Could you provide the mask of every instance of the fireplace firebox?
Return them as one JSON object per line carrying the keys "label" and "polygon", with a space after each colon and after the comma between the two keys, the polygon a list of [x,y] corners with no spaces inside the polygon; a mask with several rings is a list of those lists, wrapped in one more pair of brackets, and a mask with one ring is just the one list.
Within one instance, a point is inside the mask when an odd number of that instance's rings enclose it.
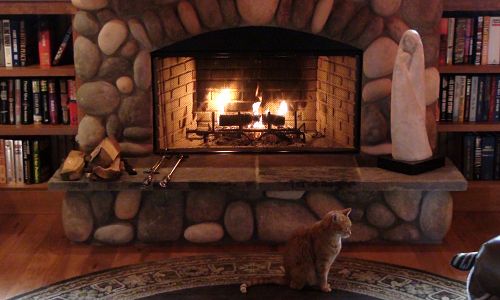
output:
{"label": "fireplace firebox", "polygon": [[359,148],[362,50],[315,35],[291,30],[267,27],[245,27],[206,33],[152,52],[154,92],[154,141],[155,151],[198,152],[226,151],[244,152],[357,152]]}

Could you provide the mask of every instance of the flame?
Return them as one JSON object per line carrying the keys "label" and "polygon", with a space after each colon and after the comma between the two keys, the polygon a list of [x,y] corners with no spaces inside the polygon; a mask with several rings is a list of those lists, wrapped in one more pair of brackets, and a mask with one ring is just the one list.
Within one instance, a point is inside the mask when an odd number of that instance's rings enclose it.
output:
{"label": "flame", "polygon": [[230,89],[226,88],[224,89],[222,89],[217,95],[215,99],[215,104],[219,113],[224,113],[225,111],[225,106],[230,102],[231,98],[231,93]]}
{"label": "flame", "polygon": [[287,116],[286,115],[288,111],[288,105],[286,101],[284,100],[282,100],[280,104],[279,108],[277,112],[277,115],[283,116]]}
{"label": "flame", "polygon": [[261,104],[261,102],[256,102],[252,104],[253,115],[259,115],[260,108]]}

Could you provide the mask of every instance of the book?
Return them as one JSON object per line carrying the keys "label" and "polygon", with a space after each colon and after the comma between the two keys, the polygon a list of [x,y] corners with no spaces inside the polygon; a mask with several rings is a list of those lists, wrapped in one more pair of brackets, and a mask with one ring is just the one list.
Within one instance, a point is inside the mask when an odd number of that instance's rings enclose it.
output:
{"label": "book", "polygon": [[[4,35],[0,36],[0,67],[5,67],[5,58],[4,49],[3,40],[3,36]],[[3,24],[1,20],[0,21],[0,33],[3,33]]]}
{"label": "book", "polygon": [[484,82],[483,101],[483,110],[482,117],[481,121],[488,121],[489,114],[490,108],[491,85],[491,78],[486,76],[484,78]]}
{"label": "book", "polygon": [[19,36],[20,43],[19,47],[20,57],[20,65],[25,66],[30,65],[34,61],[33,57],[35,56],[32,52],[33,44],[35,39],[32,35],[28,29],[31,24],[28,20],[24,18],[20,20],[20,24],[19,29],[20,29]]}
{"label": "book", "polygon": [[496,95],[497,87],[496,85],[497,83],[494,76],[491,76],[490,79],[489,98],[489,106],[488,117],[488,121],[492,122],[495,121],[496,109]]}
{"label": "book", "polygon": [[15,177],[16,183],[24,183],[24,176],[23,172],[24,170],[23,163],[22,142],[21,140],[14,140],[14,157],[15,173]]}
{"label": "book", "polygon": [[495,137],[495,172],[494,179],[496,180],[500,179],[500,134],[496,134]]}
{"label": "book", "polygon": [[482,152],[481,154],[482,148],[482,143],[481,136],[477,135],[475,138],[474,151],[473,172],[473,177],[476,181],[480,179],[481,171],[481,164]]}
{"label": "book", "polygon": [[482,137],[481,152],[481,167],[480,180],[492,180],[494,177],[493,170],[494,172],[494,159],[495,141],[495,137],[492,135],[486,135]]}
{"label": "book", "polygon": [[69,26],[69,27],[66,32],[59,47],[55,56],[52,63],[54,66],[59,64],[67,47],[69,42],[72,35],[72,26]]}
{"label": "book", "polygon": [[9,120],[8,124],[15,124],[15,93],[14,80],[12,79],[8,79],[8,116]]}
{"label": "book", "polygon": [[455,78],[454,76],[450,76],[449,79],[448,86],[447,109],[447,121],[453,121],[454,98],[455,84]]}
{"label": "book", "polygon": [[64,124],[70,124],[70,118],[68,106],[69,96],[68,98],[67,84],[67,80],[63,79],[59,79],[59,95],[61,107],[61,123]]}
{"label": "book", "polygon": [[477,102],[476,117],[476,121],[481,122],[479,121],[483,121],[483,116],[484,106],[483,101],[484,103],[484,88],[486,79],[484,76],[480,76],[482,77],[479,77],[478,91],[477,96]]}
{"label": "book", "polygon": [[500,75],[498,75],[494,78],[495,82],[496,89],[495,93],[494,98],[495,96],[495,106],[494,121],[500,121]]}
{"label": "book", "polygon": [[470,105],[471,93],[472,77],[470,76],[466,76],[465,92],[465,96],[464,103],[465,101],[464,110],[463,121],[467,121],[467,123],[470,119]]}
{"label": "book", "polygon": [[439,65],[446,65],[447,46],[448,26],[448,19],[443,17],[440,21],[440,38],[439,59]]}
{"label": "book", "polygon": [[22,141],[23,161],[23,179],[25,184],[31,184],[33,183],[32,170],[32,161],[33,159],[31,149],[31,143],[29,139],[25,139]]}
{"label": "book", "polygon": [[42,109],[41,100],[40,85],[40,81],[37,79],[33,79],[32,82],[32,89],[33,109],[33,122],[36,124],[41,124],[42,122]]}
{"label": "book", "polygon": [[9,123],[8,110],[8,85],[7,81],[3,80],[0,80],[0,124],[7,124]]}
{"label": "book", "polygon": [[490,19],[488,50],[488,57],[487,64],[500,64],[500,16],[492,16]]}
{"label": "book", "polygon": [[11,32],[10,20],[8,19],[3,19],[2,22],[2,28],[3,42],[4,48],[5,66],[8,67],[13,67],[12,54]]}
{"label": "book", "polygon": [[41,81],[40,79],[40,90],[42,119],[42,123],[47,124],[51,123],[50,122],[50,118],[49,97],[48,82],[46,79],[42,79]]}
{"label": "book", "polygon": [[7,139],[9,140],[4,140],[5,146],[5,159],[7,183],[15,183],[15,176],[14,147],[13,140]]}
{"label": "book", "polygon": [[447,107],[446,98],[447,100],[448,84],[448,76],[441,76],[441,88],[440,107],[440,113],[439,120],[442,121],[447,121],[446,115]]}
{"label": "book", "polygon": [[450,66],[453,62],[454,43],[455,37],[454,38],[455,28],[455,18],[448,18],[448,28],[447,45],[446,64]]}
{"label": "book", "polygon": [[74,126],[78,125],[78,110],[76,98],[76,87],[75,80],[71,79],[67,81],[68,97],[69,98],[68,107],[70,119],[70,125],[74,125]]}
{"label": "book", "polygon": [[453,64],[464,64],[465,62],[464,58],[465,56],[465,47],[466,49],[465,40],[466,34],[467,18],[457,18],[456,21],[455,28],[454,43],[453,60]]}
{"label": "book", "polygon": [[49,101],[50,119],[50,123],[53,124],[59,124],[59,102],[56,87],[56,80],[54,79],[49,79],[48,82]]}
{"label": "book", "polygon": [[41,67],[51,67],[51,57],[52,59],[51,50],[51,40],[49,23],[46,18],[40,17],[38,24],[38,45],[39,59],[39,63]]}
{"label": "book", "polygon": [[33,122],[33,106],[32,91],[32,87],[31,80],[29,79],[23,79],[22,82],[22,100],[21,104],[22,108],[21,120],[21,124],[32,124]]}
{"label": "book", "polygon": [[472,76],[471,84],[470,103],[469,121],[471,122],[475,122],[476,120],[477,105],[478,95],[478,91],[479,77],[477,76]]}
{"label": "book", "polygon": [[32,140],[33,145],[32,149],[33,161],[33,183],[37,184],[43,182],[50,178],[50,164],[49,166],[50,158],[50,153],[49,149],[50,145],[50,141],[46,138],[36,138]]}
{"label": "book", "polygon": [[455,86],[453,102],[453,122],[463,122],[464,111],[465,99],[466,79],[466,75],[456,75],[455,78]]}
{"label": "book", "polygon": [[3,139],[0,139],[0,184],[6,184],[7,182],[6,166],[5,157],[5,144]]}
{"label": "book", "polygon": [[21,114],[22,110],[21,106],[22,98],[21,79],[15,79],[15,124],[21,124]]}
{"label": "book", "polygon": [[489,40],[489,36],[490,20],[491,16],[484,16],[483,21],[483,30],[482,39],[483,41],[482,46],[481,61],[481,65],[486,65],[488,64],[488,60]]}
{"label": "book", "polygon": [[19,31],[19,27],[20,25],[19,20],[15,19],[11,19],[11,28],[12,48],[12,56],[13,66],[20,66],[20,48]]}
{"label": "book", "polygon": [[467,18],[466,21],[465,25],[464,46],[464,63],[469,65],[472,60],[471,53],[472,55],[472,47],[473,43],[472,39],[473,31],[473,19],[471,18]]}
{"label": "book", "polygon": [[483,30],[483,16],[478,16],[476,19],[476,30],[475,47],[475,51],[474,64],[477,65],[481,65],[481,58],[482,50],[483,36],[482,38]]}
{"label": "book", "polygon": [[464,158],[463,167],[463,174],[466,179],[471,180],[473,179],[473,168],[474,152],[474,148],[475,138],[474,134],[466,134],[464,137],[464,147],[463,151],[464,155],[463,160]]}

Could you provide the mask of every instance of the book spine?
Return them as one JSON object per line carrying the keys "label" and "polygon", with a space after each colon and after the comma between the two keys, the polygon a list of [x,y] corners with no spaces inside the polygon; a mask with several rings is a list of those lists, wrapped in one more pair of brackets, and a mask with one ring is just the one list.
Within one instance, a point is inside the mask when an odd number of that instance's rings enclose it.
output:
{"label": "book spine", "polygon": [[74,125],[74,126],[78,125],[78,108],[76,98],[76,89],[75,80],[71,79],[67,81],[68,95],[69,100],[68,107],[70,119],[70,125]]}
{"label": "book spine", "polygon": [[21,83],[21,79],[15,79],[15,123],[17,124],[21,124],[21,120],[22,106],[21,104],[22,100],[22,94]]}
{"label": "book spine", "polygon": [[495,141],[496,139],[495,146],[495,172],[494,179],[496,180],[500,179],[500,134],[496,134],[496,136]]}
{"label": "book spine", "polygon": [[25,139],[22,141],[23,159],[23,175],[24,183],[27,184],[31,184],[33,183],[32,176],[32,165],[31,167],[32,159],[30,141],[29,139]]}
{"label": "book spine", "polygon": [[454,98],[455,84],[455,78],[454,76],[450,76],[448,85],[448,89],[447,108],[447,121],[453,121]]}
{"label": "book spine", "polygon": [[484,107],[484,103],[483,105],[484,99],[484,93],[485,77],[481,76],[479,79],[478,92],[477,101],[476,120],[476,121],[480,121],[484,120],[482,118]]}
{"label": "book spine", "polygon": [[4,48],[5,66],[8,67],[13,67],[12,54],[11,31],[10,20],[8,19],[4,19],[2,20],[3,26],[3,40]]}
{"label": "book spine", "polygon": [[8,112],[9,124],[15,124],[15,91],[14,80],[9,78],[8,83]]}
{"label": "book spine", "polygon": [[42,119],[42,123],[47,124],[51,123],[50,122],[50,116],[49,101],[48,82],[46,79],[42,79],[41,81],[40,79],[40,87],[41,103]]}
{"label": "book spine", "polygon": [[33,149],[32,147],[33,163],[33,183],[37,184],[42,182],[41,181],[40,176],[41,176],[40,163],[41,163],[40,159],[39,144],[39,140],[37,139],[33,139],[32,143]]}
{"label": "book spine", "polygon": [[446,65],[447,46],[448,26],[448,19],[446,18],[442,18],[440,22],[440,38],[439,59],[439,65]]}
{"label": "book spine", "polygon": [[21,123],[24,124],[32,124],[33,122],[33,103],[31,87],[32,87],[31,82],[29,79],[23,79],[22,82],[22,114]]}
{"label": "book spine", "polygon": [[447,120],[446,116],[447,106],[446,99],[447,101],[448,81],[448,76],[441,76],[441,88],[440,107],[440,118],[439,116],[440,121],[445,121]]}
{"label": "book spine", "polygon": [[496,113],[496,97],[497,85],[496,87],[497,82],[494,76],[490,76],[490,87],[489,94],[490,92],[489,99],[489,106],[488,121],[493,122],[491,121],[495,121]]}
{"label": "book spine", "polygon": [[453,122],[463,122],[464,101],[465,95],[465,76],[460,75],[456,75],[458,76],[455,76],[455,86],[453,104]]}
{"label": "book spine", "polygon": [[5,67],[5,56],[4,52],[3,37],[3,22],[0,18],[0,34],[1,32],[2,36],[0,36],[0,67]]}
{"label": "book spine", "polygon": [[497,17],[491,17],[490,20],[489,37],[488,60],[488,64],[500,64],[500,16],[495,16]]}
{"label": "book spine", "polygon": [[455,33],[453,64],[464,64],[465,44],[466,24],[467,20],[464,18],[457,18],[456,22]]}
{"label": "book spine", "polygon": [[6,184],[7,182],[6,166],[5,157],[5,143],[3,139],[0,139],[0,184]]}
{"label": "book spine", "polygon": [[24,178],[23,171],[24,170],[23,163],[22,142],[21,140],[14,140],[14,157],[15,173],[16,183],[22,183],[24,182]]}
{"label": "book spine", "polygon": [[[495,100],[495,115],[494,120],[496,121],[500,121],[500,75],[497,75],[495,78],[496,85]],[[500,153],[497,154],[500,155]]]}
{"label": "book spine", "polygon": [[464,138],[464,152],[463,150],[464,155],[463,172],[465,178],[469,180],[473,180],[473,164],[472,166],[474,155],[474,135],[470,134],[467,134]]}
{"label": "book spine", "polygon": [[49,67],[51,64],[51,43],[49,26],[48,21],[44,19],[40,19],[39,23],[38,40],[39,62],[41,67]]}
{"label": "book spine", "polygon": [[481,65],[482,43],[483,45],[483,16],[479,16],[477,17],[476,36],[476,42],[475,61],[475,65]]}
{"label": "book spine", "polygon": [[8,85],[7,81],[3,80],[0,80],[0,124],[7,124],[9,123],[8,112]]}
{"label": "book spine", "polygon": [[472,19],[468,17],[465,21],[464,45],[464,57],[463,61],[465,65],[470,63],[470,58],[472,42],[471,40],[472,34]]}
{"label": "book spine", "polygon": [[19,47],[20,43],[19,38],[19,21],[17,20],[11,20],[11,24],[12,44],[12,54],[13,66],[20,66],[20,58]]}
{"label": "book spine", "polygon": [[61,120],[62,124],[70,124],[70,117],[69,113],[68,104],[69,99],[67,89],[67,82],[65,79],[61,79],[60,81],[59,79],[59,92],[61,107]]}
{"label": "book spine", "polygon": [[41,124],[42,122],[42,112],[40,89],[40,81],[36,79],[32,79],[32,88],[33,108],[33,120],[35,124]]}
{"label": "book spine", "polygon": [[52,63],[52,65],[58,65],[67,47],[71,37],[72,33],[72,27],[70,26],[66,32],[56,54]]}
{"label": "book spine", "polygon": [[470,105],[469,120],[471,122],[476,122],[477,104],[478,90],[479,78],[478,76],[472,76],[471,85]]}
{"label": "book spine", "polygon": [[483,33],[482,37],[483,43],[482,43],[481,64],[483,65],[487,65],[488,63],[488,59],[489,39],[489,34],[490,20],[490,16],[484,16],[483,21]]}
{"label": "book spine", "polygon": [[481,162],[482,154],[481,156],[482,147],[481,136],[477,135],[475,138],[474,153],[474,161],[473,176],[475,180],[480,180],[481,170]]}
{"label": "book spine", "polygon": [[481,180],[492,180],[494,176],[493,172],[494,170],[494,160],[495,140],[494,136],[488,135],[483,137],[482,141],[481,158],[481,172],[480,176]]}
{"label": "book spine", "polygon": [[465,103],[463,120],[468,122],[470,119],[470,107],[471,91],[472,77],[470,76],[466,76],[465,93]]}
{"label": "book spine", "polygon": [[20,57],[20,65],[22,66],[26,66],[27,64],[27,38],[26,25],[26,21],[24,20],[20,20],[19,33],[19,37],[20,43],[19,47]]}
{"label": "book spine", "polygon": [[454,43],[455,23],[455,18],[448,18],[448,28],[447,45],[446,64],[450,66],[453,62]]}
{"label": "book spine", "polygon": [[58,124],[60,123],[59,118],[59,107],[60,107],[58,98],[57,96],[56,83],[55,79],[51,79],[49,80],[48,81],[49,99],[50,119],[50,123],[53,124]]}
{"label": "book spine", "polygon": [[15,183],[15,175],[14,154],[14,149],[13,140],[5,140],[5,151],[6,169],[7,183]]}
{"label": "book spine", "polygon": [[491,77],[487,76],[486,78],[485,76],[485,81],[483,95],[483,108],[482,121],[488,121],[489,114],[490,110],[490,105],[491,85]]}

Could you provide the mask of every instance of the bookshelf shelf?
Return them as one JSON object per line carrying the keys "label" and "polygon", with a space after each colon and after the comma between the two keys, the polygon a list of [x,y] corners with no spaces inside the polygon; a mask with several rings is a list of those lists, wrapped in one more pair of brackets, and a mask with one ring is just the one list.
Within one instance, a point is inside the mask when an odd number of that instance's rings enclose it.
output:
{"label": "bookshelf shelf", "polygon": [[500,122],[479,122],[461,123],[441,122],[437,122],[437,128],[438,132],[494,132],[496,131],[500,132]]}
{"label": "bookshelf shelf", "polygon": [[482,189],[496,188],[500,188],[500,180],[480,180],[476,181],[468,181],[468,186],[469,188]]}
{"label": "bookshelf shelf", "polygon": [[22,190],[34,191],[39,190],[48,190],[48,184],[49,183],[45,182],[44,183],[36,184],[17,184],[19,183],[11,184],[0,184],[0,190],[13,190],[17,191]]}
{"label": "bookshelf shelf", "polygon": [[0,1],[0,15],[21,15],[25,14],[34,15],[53,15],[74,14],[76,13],[76,9],[69,0],[60,0],[58,1]]}
{"label": "bookshelf shelf", "polygon": [[438,69],[440,73],[447,74],[491,74],[500,73],[500,65],[478,65],[480,66],[472,65],[446,65],[444,66],[439,66]]}
{"label": "bookshelf shelf", "polygon": [[40,125],[0,125],[0,136],[42,136],[53,135],[76,135],[78,128],[77,126],[63,125],[47,125],[44,124]]}
{"label": "bookshelf shelf", "polygon": [[0,77],[75,77],[75,70],[74,65],[69,65],[55,66],[48,68],[43,68],[38,65],[30,65],[32,66],[20,67],[14,67],[10,68],[4,67],[0,67]]}
{"label": "bookshelf shelf", "polygon": [[457,11],[474,12],[489,11],[487,12],[494,11],[500,11],[500,1],[496,0],[481,0],[477,1],[465,0],[444,0],[443,11]]}

